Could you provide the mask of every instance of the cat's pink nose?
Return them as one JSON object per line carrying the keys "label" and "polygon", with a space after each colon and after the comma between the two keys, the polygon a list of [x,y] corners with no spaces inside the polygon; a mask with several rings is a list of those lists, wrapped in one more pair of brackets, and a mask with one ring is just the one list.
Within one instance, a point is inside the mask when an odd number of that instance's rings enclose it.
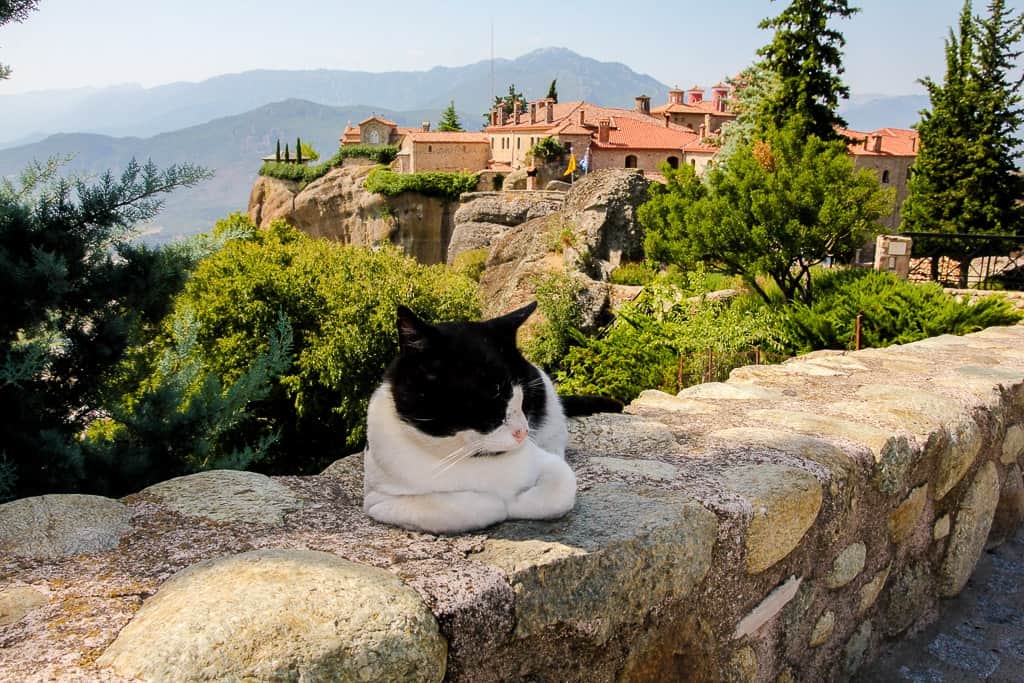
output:
{"label": "cat's pink nose", "polygon": [[524,428],[522,429],[517,429],[512,432],[512,436],[518,443],[522,443],[526,439],[528,435],[528,428]]}

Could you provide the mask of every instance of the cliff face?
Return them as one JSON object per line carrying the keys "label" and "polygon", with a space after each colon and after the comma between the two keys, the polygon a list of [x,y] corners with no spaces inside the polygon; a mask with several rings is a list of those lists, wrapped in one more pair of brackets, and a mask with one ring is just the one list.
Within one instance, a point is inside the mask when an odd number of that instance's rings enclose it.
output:
{"label": "cliff face", "polygon": [[248,206],[248,215],[259,227],[265,227],[275,219],[281,218],[312,236],[337,240],[349,244],[372,246],[387,242],[397,244],[423,264],[443,263],[452,233],[454,208],[450,202],[409,192],[393,197],[387,197],[366,191],[363,187],[365,177],[373,167],[368,164],[337,168],[300,190],[298,183],[260,176],[253,187]]}

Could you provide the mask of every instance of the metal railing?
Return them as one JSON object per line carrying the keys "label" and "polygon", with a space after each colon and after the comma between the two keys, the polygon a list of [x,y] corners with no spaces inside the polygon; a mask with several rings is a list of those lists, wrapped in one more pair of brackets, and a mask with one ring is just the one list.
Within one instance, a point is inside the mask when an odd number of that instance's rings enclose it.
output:
{"label": "metal railing", "polygon": [[901,236],[911,237],[913,241],[909,279],[916,281],[935,281],[947,287],[982,289],[1024,290],[1024,236],[979,234],[948,234],[924,232],[902,232]]}

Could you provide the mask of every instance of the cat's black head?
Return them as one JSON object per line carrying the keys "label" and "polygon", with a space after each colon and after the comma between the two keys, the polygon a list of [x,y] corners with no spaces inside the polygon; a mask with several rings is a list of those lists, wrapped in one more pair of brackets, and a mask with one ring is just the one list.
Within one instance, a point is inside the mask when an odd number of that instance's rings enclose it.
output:
{"label": "cat's black head", "polygon": [[[427,324],[405,307],[398,308],[399,354],[386,373],[385,379],[390,384],[397,412],[402,420],[424,433],[437,437],[451,436],[467,430],[485,435],[513,429],[524,416],[533,430],[543,421],[546,391],[538,370],[523,358],[516,346],[516,331],[537,307],[535,302],[504,316],[481,322],[453,322]],[[494,446],[491,450],[508,450]]]}

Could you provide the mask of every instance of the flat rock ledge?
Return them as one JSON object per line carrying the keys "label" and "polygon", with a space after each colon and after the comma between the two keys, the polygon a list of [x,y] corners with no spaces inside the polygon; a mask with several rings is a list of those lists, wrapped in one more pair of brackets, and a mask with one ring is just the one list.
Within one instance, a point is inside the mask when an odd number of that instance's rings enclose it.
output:
{"label": "flat rock ledge", "polygon": [[361,456],[342,458],[317,477],[275,477],[219,470],[175,479],[117,501],[88,496],[52,495],[0,505],[0,680],[244,681],[846,681],[886,643],[919,630],[936,616],[940,602],[961,592],[985,548],[1012,537],[1024,514],[1024,325],[882,349],[811,354],[778,366],[741,367],[724,383],[689,389],[676,396],[647,391],[621,414],[572,420],[568,458],[579,477],[578,505],[567,517],[549,522],[508,522],[471,535],[435,536],[386,527],[363,516]]}

